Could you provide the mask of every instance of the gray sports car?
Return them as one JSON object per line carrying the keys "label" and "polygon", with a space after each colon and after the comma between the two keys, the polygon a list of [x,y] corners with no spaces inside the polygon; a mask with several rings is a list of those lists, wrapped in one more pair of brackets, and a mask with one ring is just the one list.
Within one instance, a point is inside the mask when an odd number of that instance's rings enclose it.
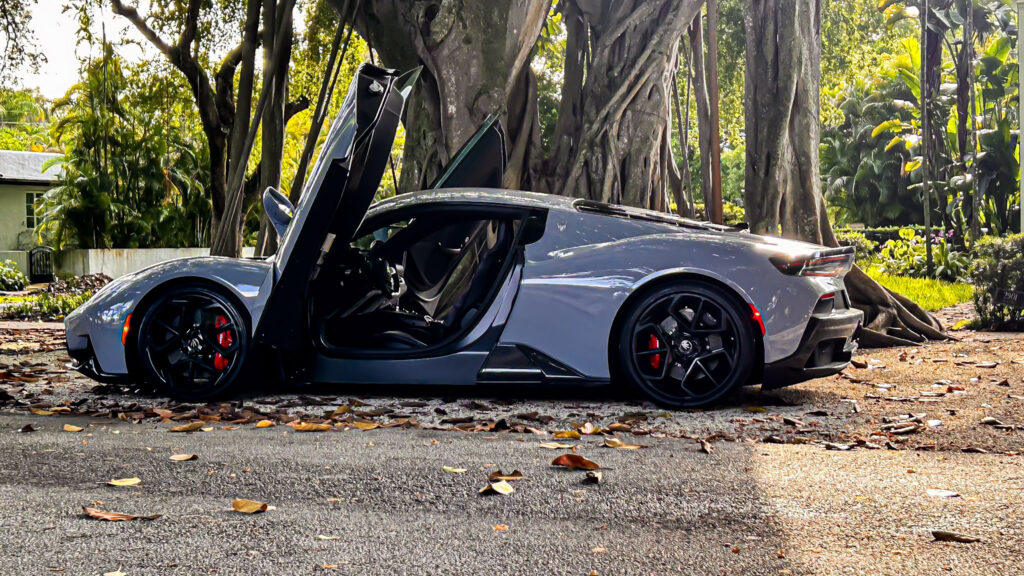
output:
{"label": "gray sports car", "polygon": [[290,382],[453,385],[623,382],[668,408],[694,407],[714,402],[739,385],[759,383],[775,387],[839,372],[850,361],[862,315],[851,306],[842,280],[853,261],[852,248],[829,249],[654,212],[548,195],[500,190],[506,161],[504,137],[496,118],[490,118],[445,167],[430,190],[399,196],[370,206],[381,180],[414,76],[365,65],[357,72],[297,206],[272,189],[264,194],[264,206],[281,239],[276,254],[266,259],[193,258],[168,261],[114,280],[66,318],[67,346],[78,370],[100,381],[145,380],[172,397],[193,401],[211,398],[253,381],[245,373]]}

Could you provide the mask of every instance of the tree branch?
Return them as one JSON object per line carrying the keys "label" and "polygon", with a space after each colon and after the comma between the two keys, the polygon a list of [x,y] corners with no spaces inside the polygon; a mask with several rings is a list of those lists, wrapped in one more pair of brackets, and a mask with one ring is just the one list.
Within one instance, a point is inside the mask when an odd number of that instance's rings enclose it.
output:
{"label": "tree branch", "polygon": [[130,21],[143,36],[162,52],[170,58],[174,48],[168,44],[151,28],[147,25],[142,17],[134,7],[126,6],[119,0],[111,0],[112,9],[114,13],[124,17]]}
{"label": "tree branch", "polygon": [[284,111],[284,121],[286,125],[293,116],[309,108],[310,104],[310,100],[307,96],[303,95],[298,100],[286,103]]}
{"label": "tree branch", "polygon": [[186,50],[192,43],[195,38],[198,25],[198,21],[201,5],[201,0],[190,0],[187,9],[185,25],[177,44],[178,49]]}

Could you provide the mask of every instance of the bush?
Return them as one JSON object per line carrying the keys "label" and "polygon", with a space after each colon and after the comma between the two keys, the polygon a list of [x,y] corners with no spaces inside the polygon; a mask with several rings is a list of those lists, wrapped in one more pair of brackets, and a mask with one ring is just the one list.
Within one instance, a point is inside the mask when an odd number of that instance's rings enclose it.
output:
{"label": "bush", "polygon": [[[913,228],[906,228],[900,231],[900,240],[888,240],[883,246],[879,255],[880,269],[884,274],[919,278],[927,277],[926,242]],[[949,241],[950,233],[932,235],[933,242],[934,278],[954,282],[968,279],[971,259],[967,253],[957,251]]]}
{"label": "bush", "polygon": [[[745,222],[745,209],[741,206],[728,202],[723,202],[723,224],[731,226],[735,226]],[[704,203],[695,203],[695,219],[704,221],[708,220]]]}
{"label": "bush", "polygon": [[43,293],[38,296],[30,296],[19,302],[2,309],[0,316],[7,318],[59,320],[84,303],[91,297],[91,293],[60,295],[52,295],[48,293]]}
{"label": "bush", "polygon": [[864,234],[852,231],[836,231],[836,237],[837,241],[840,246],[851,246],[855,248],[855,256],[857,264],[863,268],[869,267],[874,260],[878,244],[866,238]]}
{"label": "bush", "polygon": [[10,260],[7,260],[0,263],[0,290],[5,291],[19,291],[24,289],[28,285],[28,280],[24,273],[21,272],[16,263]]}
{"label": "bush", "polygon": [[1019,331],[1024,330],[1024,310],[1003,305],[996,305],[995,300],[999,290],[1024,292],[1024,233],[1001,238],[987,237],[980,240],[977,248],[978,258],[972,263],[971,274],[975,284],[974,299],[976,308],[983,326],[990,329],[998,330]]}

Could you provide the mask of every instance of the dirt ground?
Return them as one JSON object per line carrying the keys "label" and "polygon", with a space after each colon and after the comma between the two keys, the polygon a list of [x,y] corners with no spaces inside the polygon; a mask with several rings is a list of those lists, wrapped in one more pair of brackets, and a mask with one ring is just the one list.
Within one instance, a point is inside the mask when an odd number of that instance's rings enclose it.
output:
{"label": "dirt ground", "polygon": [[862,351],[844,373],[776,391],[762,391],[757,387],[740,390],[718,406],[702,411],[668,412],[615,387],[547,389],[311,387],[287,391],[268,389],[253,381],[251,391],[235,401],[188,406],[126,388],[98,384],[66,368],[61,332],[48,325],[16,330],[7,324],[0,326],[0,401],[5,411],[108,417],[134,421],[207,421],[210,425],[243,426],[267,419],[280,423],[297,421],[332,424],[339,428],[404,427],[476,432],[549,433],[566,430],[642,437],[649,435],[716,441],[742,441],[787,444],[816,444],[829,450],[870,449],[990,452],[1014,455],[1024,450],[1024,335],[962,331],[952,332],[958,340],[911,348]]}

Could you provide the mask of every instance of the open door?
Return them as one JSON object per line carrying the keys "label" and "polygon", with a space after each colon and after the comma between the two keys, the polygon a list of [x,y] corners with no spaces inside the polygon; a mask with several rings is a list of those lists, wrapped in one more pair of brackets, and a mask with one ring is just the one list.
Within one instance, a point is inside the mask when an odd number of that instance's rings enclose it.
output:
{"label": "open door", "polygon": [[316,265],[335,240],[347,243],[361,223],[377,191],[388,161],[405,102],[419,70],[400,76],[394,71],[363,64],[356,73],[341,109],[333,122],[315,167],[281,239],[278,251],[273,258],[275,278],[274,285],[255,330],[255,341],[281,350],[298,350],[306,346],[306,294]]}
{"label": "open door", "polygon": [[486,188],[501,188],[507,163],[507,156],[504,132],[501,127],[497,113],[491,113],[475,133],[459,150],[442,170],[437,179],[431,184],[430,189],[469,187]]}

